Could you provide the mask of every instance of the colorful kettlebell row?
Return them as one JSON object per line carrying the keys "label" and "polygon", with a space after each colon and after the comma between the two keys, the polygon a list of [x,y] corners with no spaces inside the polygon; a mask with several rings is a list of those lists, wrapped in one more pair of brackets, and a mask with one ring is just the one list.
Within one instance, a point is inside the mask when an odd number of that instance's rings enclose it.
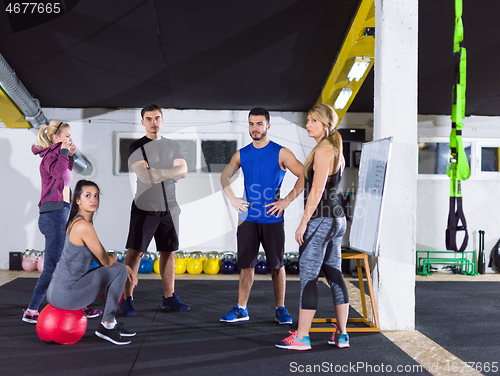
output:
{"label": "colorful kettlebell row", "polygon": [[[204,253],[200,251],[175,251],[175,274],[183,274],[187,271],[190,274],[199,274],[203,273],[213,275],[220,273],[227,274],[232,274],[240,270],[237,268],[235,252],[229,251],[220,252],[210,251]],[[28,249],[24,252],[22,265],[23,269],[27,271],[39,270],[41,273],[43,270],[44,256],[44,251],[37,251],[33,249]],[[154,272],[160,274],[159,266],[160,256],[157,252],[145,252],[141,260],[139,268],[139,273],[146,274]],[[286,255],[285,262],[286,273],[295,274],[299,273],[299,252],[291,252]],[[256,274],[267,274],[269,271],[267,265],[266,257],[264,252],[259,252],[257,263],[255,267]],[[127,251],[121,252],[112,251],[117,254],[118,261],[122,263]],[[89,270],[94,269],[100,265],[94,260]]]}
{"label": "colorful kettlebell row", "polygon": [[221,272],[225,274],[233,274],[237,269],[235,256],[234,252],[227,251],[219,253],[215,251],[209,251],[205,253],[198,251],[189,252],[183,251],[177,251],[175,254],[175,274],[184,274],[186,271],[190,274],[199,274],[203,273],[213,275],[217,274]]}

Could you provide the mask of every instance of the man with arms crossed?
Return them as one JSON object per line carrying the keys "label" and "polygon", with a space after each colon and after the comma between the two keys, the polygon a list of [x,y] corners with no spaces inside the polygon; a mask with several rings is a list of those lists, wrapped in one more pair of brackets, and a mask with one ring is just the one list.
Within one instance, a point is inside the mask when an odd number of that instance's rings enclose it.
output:
{"label": "man with arms crossed", "polygon": [[[276,302],[276,321],[280,324],[291,325],[293,322],[284,303],[285,297],[286,276],[284,266],[284,232],[283,211],[302,191],[304,187],[303,166],[289,149],[285,148],[269,139],[267,133],[271,126],[268,111],[263,108],[253,108],[249,114],[249,132],[253,142],[235,153],[221,175],[221,184],[231,204],[239,213],[239,223],[237,235],[238,254],[237,258],[238,266],[241,270],[239,282],[238,303],[230,312],[219,319],[223,322],[235,322],[249,320],[247,304],[254,279],[254,272],[260,244],[262,245],[266,253],[267,265],[271,271]],[[243,198],[236,197],[231,187],[231,179],[241,166],[243,171],[245,192]],[[280,188],[287,169],[291,171],[298,178],[294,187],[285,198],[280,199]]]}
{"label": "man with arms crossed", "polygon": [[[137,176],[137,185],[136,194],[132,204],[129,233],[126,247],[127,253],[123,264],[130,266],[136,275],[139,269],[141,258],[154,236],[157,249],[160,253],[160,273],[163,283],[164,294],[162,304],[163,310],[187,311],[190,307],[183,303],[174,291],[175,273],[175,252],[179,245],[178,234],[180,209],[176,201],[175,188],[175,183],[186,176],[187,166],[178,143],[174,141],[161,137],[163,118],[161,108],[156,105],[152,104],[143,108],[141,112],[142,122],[147,135],[132,143],[129,148],[129,165]],[[120,306],[123,316],[136,316],[133,297],[133,286],[127,281],[124,292],[124,298]]]}

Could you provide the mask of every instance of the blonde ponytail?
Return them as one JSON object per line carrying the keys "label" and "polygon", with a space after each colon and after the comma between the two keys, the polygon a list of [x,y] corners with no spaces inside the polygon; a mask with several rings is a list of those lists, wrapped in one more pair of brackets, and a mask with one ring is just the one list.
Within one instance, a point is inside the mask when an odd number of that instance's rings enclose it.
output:
{"label": "blonde ponytail", "polygon": [[37,143],[36,148],[40,149],[44,149],[49,147],[55,144],[53,140],[53,135],[55,134],[60,135],[61,131],[69,126],[69,124],[59,121],[54,120],[49,123],[49,125],[42,125],[39,130],[37,139]]}
{"label": "blonde ponytail", "polygon": [[335,173],[337,171],[340,164],[343,153],[342,139],[339,133],[336,129],[338,125],[338,116],[334,109],[329,104],[319,104],[309,110],[308,115],[322,123],[325,131],[325,137],[316,145],[307,158],[304,165],[304,175],[306,178],[314,163],[314,158],[316,150],[319,146],[330,146],[335,150],[334,171]]}

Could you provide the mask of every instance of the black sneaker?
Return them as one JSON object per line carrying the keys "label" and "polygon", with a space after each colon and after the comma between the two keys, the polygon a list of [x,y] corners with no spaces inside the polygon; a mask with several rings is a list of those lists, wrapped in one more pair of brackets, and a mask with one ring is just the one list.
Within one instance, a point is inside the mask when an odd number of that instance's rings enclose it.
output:
{"label": "black sneaker", "polygon": [[97,330],[96,329],[95,333],[97,336],[110,342],[117,345],[126,345],[131,343],[131,341],[124,338],[118,329],[118,325],[117,325],[112,329],[107,329],[100,323]]}
{"label": "black sneaker", "polygon": [[126,337],[131,337],[136,335],[136,333],[129,330],[125,328],[123,323],[118,323],[116,326],[117,330],[120,332],[121,336]]}
{"label": "black sneaker", "polygon": [[171,310],[178,311],[182,312],[187,311],[191,308],[190,307],[182,302],[176,293],[174,292],[172,297],[167,298],[163,297],[162,308],[162,309],[166,311]]}

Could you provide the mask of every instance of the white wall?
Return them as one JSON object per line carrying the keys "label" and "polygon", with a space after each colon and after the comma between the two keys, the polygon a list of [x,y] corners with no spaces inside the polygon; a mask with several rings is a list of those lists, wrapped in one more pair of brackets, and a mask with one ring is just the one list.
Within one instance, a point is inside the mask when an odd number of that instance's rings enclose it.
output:
{"label": "white wall", "polygon": [[[98,235],[106,249],[124,250],[128,229],[130,207],[135,187],[128,176],[114,175],[115,151],[115,132],[143,132],[139,110],[71,109],[59,109],[45,108],[44,112],[48,119],[60,119],[70,123],[73,141],[94,166],[91,176],[83,177],[74,172],[73,187],[80,178],[94,180],[101,188],[101,205],[94,222]],[[38,169],[40,160],[31,153],[31,145],[37,140],[33,130],[0,128],[0,169],[2,180],[0,195],[1,212],[0,221],[0,269],[8,269],[8,252],[29,249],[44,250],[44,239],[37,227],[38,213],[37,205],[40,197],[40,179]],[[180,235],[181,249],[194,250],[236,250],[235,228],[238,220],[235,211],[226,205],[220,187],[219,174],[190,174],[177,184],[177,197],[182,209]],[[248,132],[248,111],[221,111],[165,110],[163,135],[167,137],[170,132],[241,133],[242,146],[251,142]],[[302,162],[315,144],[302,127],[305,123],[305,113],[271,113],[271,123],[270,138],[293,151],[298,159]],[[285,211],[286,252],[299,250],[293,236],[302,215],[303,201],[302,195]],[[360,128],[370,124],[371,115],[349,115],[350,125]],[[283,185],[282,193],[286,195],[295,183],[295,177],[287,172]],[[357,177],[353,171],[347,171],[345,185],[351,187]],[[242,184],[240,179],[235,182],[235,190],[242,192]],[[150,250],[156,249],[153,241]]]}

